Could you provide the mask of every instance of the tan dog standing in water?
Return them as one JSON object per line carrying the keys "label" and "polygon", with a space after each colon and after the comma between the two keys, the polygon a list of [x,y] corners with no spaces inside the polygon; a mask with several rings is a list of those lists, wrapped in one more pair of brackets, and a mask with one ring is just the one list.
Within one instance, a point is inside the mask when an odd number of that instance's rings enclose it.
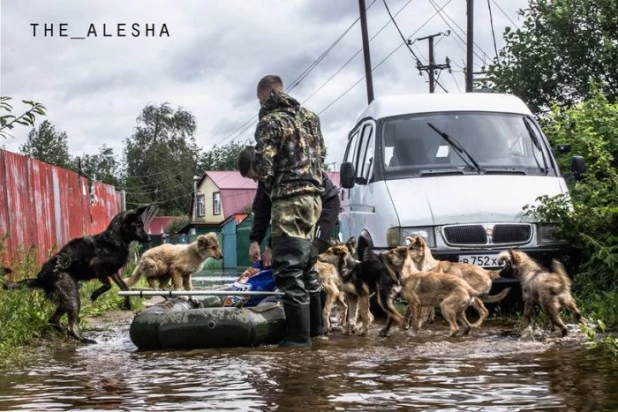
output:
{"label": "tan dog standing in water", "polygon": [[[459,277],[466,281],[472,288],[482,296],[488,294],[491,289],[493,280],[500,278],[499,271],[487,270],[477,265],[458,263],[447,261],[441,261],[434,259],[429,248],[422,237],[416,236],[405,238],[409,243],[410,254],[416,268],[421,271],[429,271],[433,272],[451,274]],[[489,312],[480,298],[474,298],[472,305],[479,314],[479,318],[471,327],[480,327],[489,314]],[[504,299],[509,292],[511,288],[506,288],[497,296],[501,296],[500,300]]]}
{"label": "tan dog standing in water", "polygon": [[491,296],[484,296],[473,288],[460,277],[449,274],[433,272],[423,272],[418,270],[412,260],[408,246],[399,246],[384,254],[389,263],[398,270],[402,285],[400,294],[408,303],[412,317],[412,326],[415,331],[420,328],[419,324],[423,307],[440,307],[442,315],[449,325],[450,329],[449,337],[455,336],[459,331],[458,321],[463,327],[463,335],[467,335],[471,327],[465,315],[465,311],[473,302],[477,298],[485,302],[493,303],[502,299],[499,295]]}
{"label": "tan dog standing in water", "polygon": [[211,232],[207,234],[198,236],[194,242],[188,245],[176,244],[164,244],[148,250],[141,256],[131,277],[124,280],[128,288],[132,286],[144,275],[151,288],[156,289],[155,280],[157,280],[160,289],[165,289],[170,279],[172,279],[173,289],[178,290],[184,289],[188,291],[192,290],[192,284],[191,277],[193,273],[201,269],[205,261],[209,256],[219,260],[223,257],[219,248],[219,244],[216,234]]}
{"label": "tan dog standing in water", "polygon": [[566,336],[568,331],[560,316],[560,311],[564,306],[573,312],[578,322],[582,323],[582,317],[571,292],[571,281],[563,265],[556,260],[552,260],[552,272],[547,271],[525,253],[514,249],[498,254],[498,260],[500,264],[506,263],[506,270],[512,271],[514,276],[520,280],[524,303],[524,317],[528,325],[530,325],[535,304],[540,306],[551,322],[553,331],[555,325],[559,328],[562,336]]}
{"label": "tan dog standing in water", "polygon": [[343,289],[342,281],[337,269],[333,264],[317,261],[315,265],[319,280],[326,293],[327,297],[322,311],[323,317],[323,326],[327,335],[332,329],[330,317],[333,305],[337,302],[339,323],[342,327],[347,317],[347,312],[348,308],[345,300],[345,296]]}

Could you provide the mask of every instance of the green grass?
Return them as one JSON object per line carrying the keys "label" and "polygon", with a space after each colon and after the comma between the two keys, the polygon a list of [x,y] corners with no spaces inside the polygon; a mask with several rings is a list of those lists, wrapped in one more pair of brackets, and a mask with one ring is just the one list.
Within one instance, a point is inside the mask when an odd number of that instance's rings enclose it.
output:
{"label": "green grass", "polygon": [[[28,348],[38,347],[47,342],[52,343],[60,341],[72,341],[71,337],[57,331],[47,324],[55,309],[55,304],[45,299],[44,293],[40,290],[6,290],[0,288],[0,344],[0,369],[4,369],[10,365],[23,365]],[[91,316],[98,316],[114,311],[119,310],[124,302],[124,298],[117,295],[118,288],[115,284],[109,291],[102,295],[94,303],[90,299],[90,293],[102,285],[98,280],[84,282],[80,290],[81,305],[80,318],[80,327],[84,330],[89,330],[85,318]],[[36,260],[36,250],[32,249],[25,253],[20,261],[12,261],[8,264],[14,271],[9,279],[13,281],[36,277],[40,266]],[[132,310],[138,310],[144,307],[141,299],[131,298]],[[0,238],[0,262],[3,261],[5,249],[3,240]],[[127,266],[124,277],[131,273],[135,265],[131,261]],[[66,328],[67,319],[65,315],[60,322]]]}

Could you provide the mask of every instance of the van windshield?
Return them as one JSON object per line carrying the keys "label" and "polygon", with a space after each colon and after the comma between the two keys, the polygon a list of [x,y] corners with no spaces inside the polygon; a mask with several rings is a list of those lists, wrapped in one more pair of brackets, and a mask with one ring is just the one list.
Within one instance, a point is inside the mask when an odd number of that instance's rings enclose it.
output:
{"label": "van windshield", "polygon": [[[472,164],[476,162],[483,172],[534,174],[545,175],[550,168],[550,158],[542,139],[535,126],[529,127],[531,123],[524,115],[486,112],[449,112],[410,115],[387,118],[383,121],[381,144],[386,178],[400,178],[405,176],[455,172],[456,173],[480,173]],[[457,148],[444,138],[441,133],[452,137],[468,154],[457,153]],[[469,161],[470,156],[474,161]]]}

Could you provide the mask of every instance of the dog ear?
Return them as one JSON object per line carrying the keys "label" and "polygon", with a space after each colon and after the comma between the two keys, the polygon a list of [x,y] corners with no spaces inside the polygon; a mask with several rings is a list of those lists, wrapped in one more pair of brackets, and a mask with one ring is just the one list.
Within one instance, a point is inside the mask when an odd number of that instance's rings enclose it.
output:
{"label": "dog ear", "polygon": [[149,203],[148,205],[142,206],[134,210],[134,211],[138,216],[142,216],[151,206]]}
{"label": "dog ear", "polygon": [[509,251],[509,253],[511,260],[512,263],[515,264],[519,263],[520,257],[515,248],[510,248]]}

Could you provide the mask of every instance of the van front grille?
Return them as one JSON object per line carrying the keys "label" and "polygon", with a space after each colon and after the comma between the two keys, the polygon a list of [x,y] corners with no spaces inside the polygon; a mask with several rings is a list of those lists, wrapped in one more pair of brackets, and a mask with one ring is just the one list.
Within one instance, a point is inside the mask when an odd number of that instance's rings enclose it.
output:
{"label": "van front grille", "polygon": [[477,244],[487,244],[487,236],[485,228],[480,225],[466,225],[464,226],[450,226],[444,228],[444,234],[447,242],[453,244],[464,244],[468,245]]}
{"label": "van front grille", "polygon": [[494,226],[492,239],[494,243],[521,243],[529,241],[532,233],[531,225],[527,224],[517,225],[509,225],[499,224]]}

